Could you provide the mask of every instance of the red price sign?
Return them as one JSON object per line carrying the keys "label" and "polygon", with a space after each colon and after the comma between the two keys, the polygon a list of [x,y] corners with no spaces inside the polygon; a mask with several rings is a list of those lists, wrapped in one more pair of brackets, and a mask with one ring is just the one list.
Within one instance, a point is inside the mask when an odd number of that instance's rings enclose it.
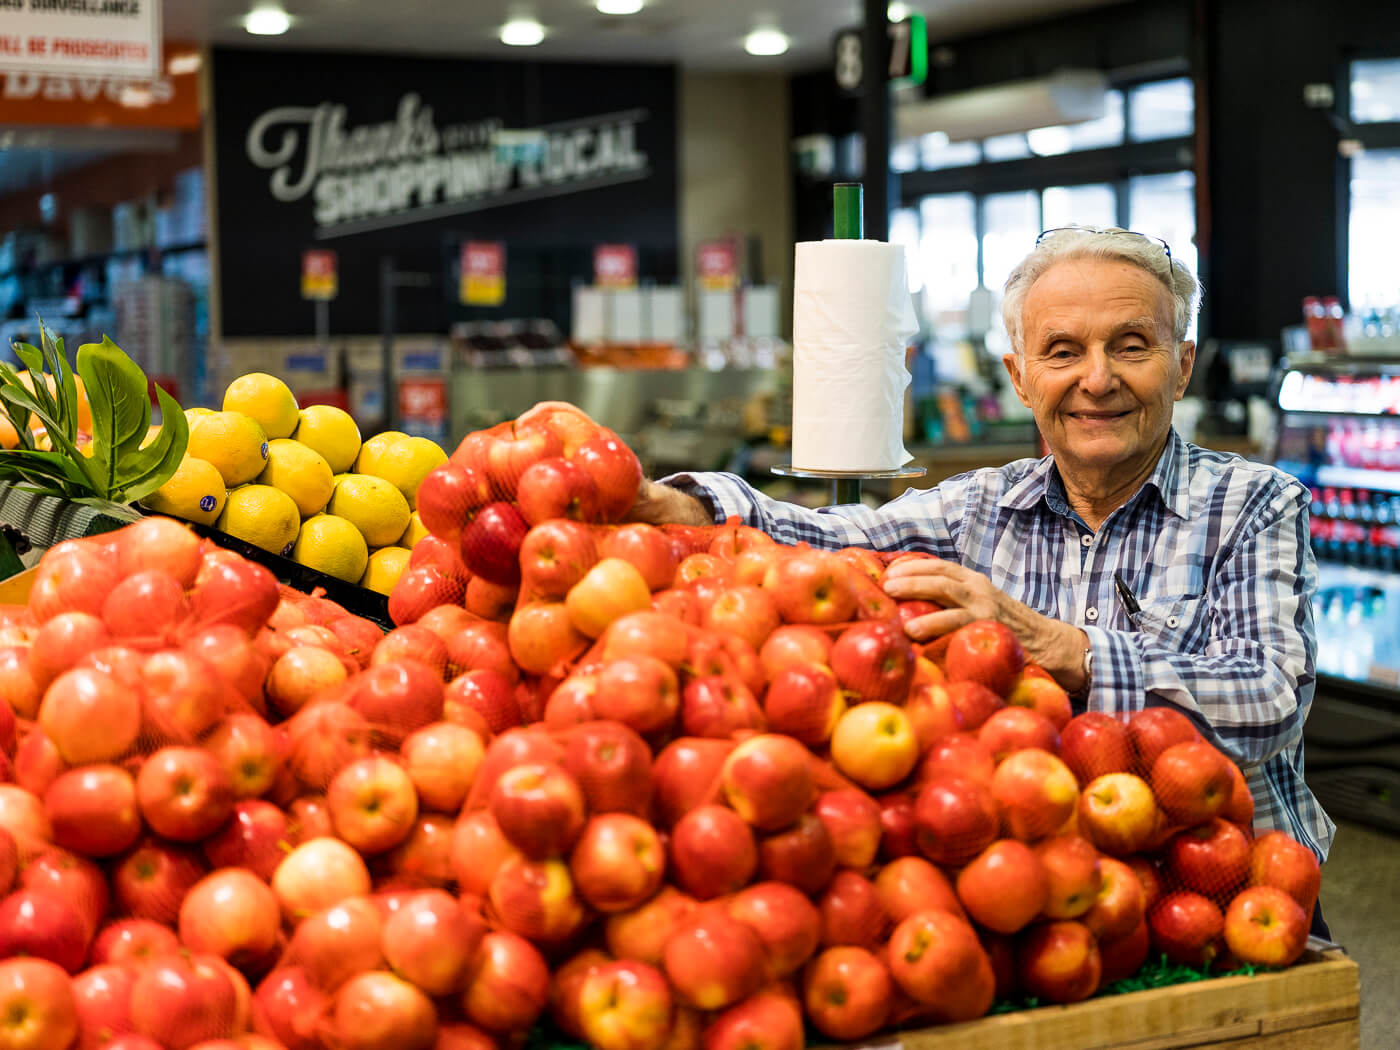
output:
{"label": "red price sign", "polygon": [[629,244],[601,244],[594,247],[594,282],[597,286],[615,288],[636,288],[638,275],[638,265],[636,247]]}
{"label": "red price sign", "polygon": [[734,242],[730,240],[719,240],[700,243],[697,249],[696,271],[699,284],[703,290],[720,291],[732,290],[736,287],[738,278],[737,251]]}
{"label": "red price sign", "polygon": [[302,256],[301,295],[306,300],[332,300],[336,297],[338,289],[338,266],[336,252],[329,250],[306,250]]}
{"label": "red price sign", "polygon": [[502,304],[505,297],[505,246],[503,242],[466,241],[461,247],[459,301],[465,305],[494,306]]}
{"label": "red price sign", "polygon": [[403,423],[435,426],[444,423],[447,418],[447,390],[445,380],[437,378],[400,379],[398,391],[399,415]]}

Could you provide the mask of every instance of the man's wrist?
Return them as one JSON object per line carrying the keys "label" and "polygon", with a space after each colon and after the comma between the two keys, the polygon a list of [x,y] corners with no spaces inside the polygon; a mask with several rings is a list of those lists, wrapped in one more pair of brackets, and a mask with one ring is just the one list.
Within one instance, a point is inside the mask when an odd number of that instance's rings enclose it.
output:
{"label": "man's wrist", "polygon": [[1091,655],[1092,649],[1087,633],[1074,625],[1046,617],[1042,631],[1037,632],[1037,642],[1027,648],[1027,657],[1045,670],[1072,696],[1082,696],[1087,692],[1090,682]]}

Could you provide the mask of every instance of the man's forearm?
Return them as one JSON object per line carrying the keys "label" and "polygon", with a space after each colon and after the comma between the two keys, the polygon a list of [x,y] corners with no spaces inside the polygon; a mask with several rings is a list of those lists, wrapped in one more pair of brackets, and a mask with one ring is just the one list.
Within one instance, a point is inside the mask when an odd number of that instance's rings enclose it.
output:
{"label": "man's forearm", "polygon": [[1024,621],[1007,623],[1022,642],[1028,660],[1037,664],[1054,678],[1056,682],[1072,696],[1081,693],[1088,685],[1085,654],[1088,644],[1088,638],[1084,631],[1074,625],[1044,616],[1017,602],[1019,609],[1010,619]]}
{"label": "man's forearm", "polygon": [[673,524],[698,526],[715,524],[710,512],[697,498],[669,486],[650,481],[643,481],[637,499],[628,515],[628,520],[654,525]]}

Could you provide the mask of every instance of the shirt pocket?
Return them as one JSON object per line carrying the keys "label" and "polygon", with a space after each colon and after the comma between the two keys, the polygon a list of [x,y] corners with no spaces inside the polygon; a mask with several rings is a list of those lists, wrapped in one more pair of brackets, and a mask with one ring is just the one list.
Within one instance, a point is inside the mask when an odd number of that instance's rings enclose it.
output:
{"label": "shirt pocket", "polygon": [[1150,636],[1165,647],[1183,652],[1199,652],[1204,650],[1208,637],[1209,606],[1205,597],[1188,595],[1142,600],[1138,611],[1130,618],[1139,633]]}

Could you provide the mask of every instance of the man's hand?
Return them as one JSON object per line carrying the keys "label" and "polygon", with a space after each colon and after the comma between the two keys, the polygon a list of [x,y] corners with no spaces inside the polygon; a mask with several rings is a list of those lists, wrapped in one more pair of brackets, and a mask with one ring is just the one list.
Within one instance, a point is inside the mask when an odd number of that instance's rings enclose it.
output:
{"label": "man's hand", "polygon": [[1088,636],[1077,627],[1040,614],[996,588],[986,576],[951,561],[932,558],[906,559],[890,566],[885,575],[884,591],[897,600],[921,599],[941,604],[944,610],[913,619],[907,625],[907,633],[917,641],[925,641],[948,633],[976,620],[991,618],[1008,626],[1022,644],[1028,658],[1045,669],[1072,695],[1085,686],[1084,656]]}
{"label": "man's hand", "polygon": [[679,490],[644,479],[639,489],[636,501],[623,520],[654,525],[672,524],[693,525],[714,525],[714,518],[697,499]]}

